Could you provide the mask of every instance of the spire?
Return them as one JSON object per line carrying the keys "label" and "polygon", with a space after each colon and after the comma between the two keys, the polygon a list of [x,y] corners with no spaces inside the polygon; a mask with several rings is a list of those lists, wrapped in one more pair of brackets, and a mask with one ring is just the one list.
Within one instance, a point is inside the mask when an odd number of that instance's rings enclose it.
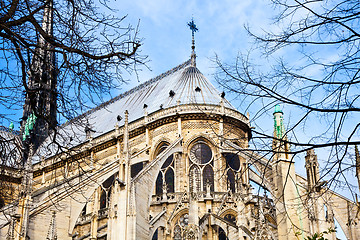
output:
{"label": "spire", "polygon": [[195,46],[195,42],[194,33],[199,30],[198,29],[195,24],[193,19],[192,17],[192,21],[188,23],[188,27],[189,25],[191,32],[192,30],[192,45],[191,49],[192,47],[191,60],[191,66],[196,67],[196,61]]}
{"label": "spire", "polygon": [[274,136],[275,138],[282,139],[284,136],[285,132],[285,128],[283,122],[283,113],[281,110],[279,105],[275,105],[275,109],[273,114],[274,116]]}
{"label": "spire", "polygon": [[360,191],[360,157],[357,145],[355,145],[355,158],[356,162],[355,160],[356,168],[356,176],[358,180],[359,189]]}
{"label": "spire", "polygon": [[288,143],[286,143],[287,139],[286,133],[283,121],[283,113],[279,105],[276,105],[275,108],[273,115],[274,115],[274,126],[273,151],[278,154],[276,154],[276,158],[278,159],[285,158],[283,159],[288,159],[288,155],[289,147]]}
{"label": "spire", "polygon": [[56,217],[56,211],[53,211],[52,216],[49,227],[46,240],[57,240],[57,234]]}
{"label": "spire", "polygon": [[[40,34],[37,45],[32,58],[27,85],[29,89],[26,93],[26,96],[21,127],[21,131],[24,136],[24,142],[27,146],[30,142],[34,143],[34,151],[48,135],[50,128],[56,124],[56,101],[57,97],[56,90],[57,85],[56,72],[56,62],[54,48],[50,43],[45,40],[44,36]],[[53,1],[51,0],[45,4],[42,23],[42,29],[47,36],[53,36]],[[27,134],[26,124],[28,124],[33,116],[39,118],[33,124],[33,128],[31,132]]]}
{"label": "spire", "polygon": [[317,158],[317,156],[315,153],[314,149],[310,149],[306,151],[305,161],[306,175],[307,173],[308,189],[310,191],[314,191],[314,190],[318,191],[320,189],[313,189],[313,187],[315,187],[317,185],[320,178],[319,171],[319,166]]}

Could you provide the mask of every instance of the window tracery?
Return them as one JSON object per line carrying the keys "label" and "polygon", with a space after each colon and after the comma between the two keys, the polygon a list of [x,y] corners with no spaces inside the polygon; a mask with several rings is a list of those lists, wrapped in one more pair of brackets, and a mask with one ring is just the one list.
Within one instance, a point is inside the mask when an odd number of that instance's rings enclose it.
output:
{"label": "window tracery", "polygon": [[214,173],[211,165],[206,165],[203,170],[203,191],[206,191],[207,184],[210,184],[210,191],[214,191]]}
{"label": "window tracery", "polygon": [[201,185],[204,192],[207,188],[207,184],[210,184],[210,191],[214,191],[214,181],[213,158],[213,154],[211,149],[208,144],[203,141],[198,141],[190,147],[189,156],[190,167],[189,172],[189,182],[190,192],[197,192],[201,191]]}
{"label": "window tracery", "polygon": [[233,192],[234,194],[235,190],[235,175],[233,170],[232,169],[228,169],[227,172],[227,181],[228,189],[232,191],[230,192]]}
{"label": "window tracery", "polygon": [[224,217],[225,220],[232,223],[236,225],[236,217],[234,215],[230,214],[226,214]]}
{"label": "window tracery", "polygon": [[100,209],[103,209],[107,207],[107,196],[106,191],[102,190],[101,192],[100,199]]}
{"label": "window tracery", "polygon": [[227,188],[233,192],[233,194],[236,190],[236,180],[241,174],[241,167],[240,160],[238,155],[233,153],[225,153],[224,156],[226,163],[226,168],[227,184]]}
{"label": "window tracery", "polygon": [[138,163],[131,165],[131,178],[134,178],[143,168],[143,162],[139,162],[141,163]]}
{"label": "window tracery", "polygon": [[189,219],[188,220],[189,216],[188,213],[186,213],[182,215],[176,223],[173,232],[174,240],[183,240],[184,238],[185,229],[187,228]]}
{"label": "window tracery", "polygon": [[200,175],[200,171],[198,166],[194,165],[192,166],[191,167],[189,173],[189,182],[190,192],[200,191],[200,180],[201,182]]}
{"label": "window tracery", "polygon": [[[161,167],[160,171],[156,180],[156,182],[155,191],[156,195],[163,194],[165,190],[168,192],[172,193],[175,192],[175,184],[174,186],[175,178],[175,174],[174,168],[175,170],[174,161],[174,156],[170,155],[165,161]],[[158,148],[157,152],[157,156],[158,155],[166,149],[169,145],[168,143],[164,143]],[[165,189],[164,188],[165,185]]]}

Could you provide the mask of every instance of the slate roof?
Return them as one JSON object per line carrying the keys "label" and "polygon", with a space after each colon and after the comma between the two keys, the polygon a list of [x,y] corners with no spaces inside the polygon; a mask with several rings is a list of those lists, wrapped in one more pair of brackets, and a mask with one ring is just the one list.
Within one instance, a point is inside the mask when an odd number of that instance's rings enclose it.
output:
{"label": "slate roof", "polygon": [[[129,122],[134,121],[144,116],[144,105],[148,114],[174,106],[180,101],[180,105],[185,104],[204,104],[219,105],[221,98],[220,93],[206,78],[196,67],[191,65],[191,59],[182,64],[118,96],[106,102],[65,124],[61,126],[62,137],[64,137],[63,141],[67,142],[70,135],[73,140],[71,145],[75,145],[86,140],[84,126],[76,126],[76,120],[86,120],[89,126],[93,132],[91,136],[96,137],[114,129],[117,122],[117,115],[121,116],[122,120],[119,123],[120,126],[124,124],[124,113],[127,109],[129,113]],[[228,101],[224,99],[225,107],[235,109]]]}
{"label": "slate roof", "polygon": [[1,141],[0,150],[0,165],[3,166],[13,167],[17,167],[20,165],[21,161],[21,154],[22,148],[20,134],[19,132],[2,126],[0,126],[0,137]]}

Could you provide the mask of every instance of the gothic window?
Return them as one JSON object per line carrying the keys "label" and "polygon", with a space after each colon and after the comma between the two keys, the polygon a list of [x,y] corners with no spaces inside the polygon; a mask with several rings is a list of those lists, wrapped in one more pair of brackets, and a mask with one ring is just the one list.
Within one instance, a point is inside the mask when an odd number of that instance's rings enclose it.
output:
{"label": "gothic window", "polygon": [[233,170],[232,169],[228,169],[227,174],[227,181],[228,187],[234,194],[235,190],[235,175]]}
{"label": "gothic window", "polygon": [[156,156],[157,156],[166,149],[169,145],[169,144],[165,142],[161,144],[160,144],[158,148],[157,147]]}
{"label": "gothic window", "polygon": [[131,178],[134,178],[143,168],[143,163],[141,162],[139,163],[138,163],[131,165]]}
{"label": "gothic window", "polygon": [[87,205],[86,203],[82,210],[80,215],[82,216],[86,215],[86,209]]}
{"label": "gothic window", "polygon": [[240,161],[238,155],[233,153],[225,153],[224,156],[226,160],[226,165],[231,168],[235,171],[239,171],[240,167]]}
{"label": "gothic window", "polygon": [[174,240],[182,240],[182,231],[180,226],[178,225],[176,225],[174,229]]}
{"label": "gothic window", "polygon": [[186,239],[190,239],[188,240],[193,239],[195,240],[196,238],[195,233],[193,229],[190,229],[186,237],[188,238]]}
{"label": "gothic window", "polygon": [[115,178],[113,174],[112,176],[110,176],[107,180],[102,183],[104,184],[102,184],[105,189],[108,189],[114,182],[114,180]]}
{"label": "gothic window", "polygon": [[189,156],[190,160],[189,179],[189,186],[191,192],[197,191],[201,191],[201,187],[206,192],[206,187],[208,182],[210,185],[210,190],[214,192],[214,181],[213,160],[213,156],[211,148],[203,141],[199,141],[190,147]]}
{"label": "gothic window", "polygon": [[188,220],[189,216],[188,213],[186,213],[182,215],[176,223],[173,232],[174,240],[180,240],[184,239],[184,231],[185,229],[188,225]]}
{"label": "gothic window", "polygon": [[229,190],[234,193],[236,189],[236,176],[241,176],[240,170],[241,170],[240,160],[238,155],[233,153],[226,153],[225,152],[224,157],[226,161],[226,168],[227,186]]}
{"label": "gothic window", "polygon": [[[174,159],[173,155],[170,155],[165,161],[162,166],[158,175],[156,182],[155,191],[156,195],[164,194],[163,193],[163,186],[166,185],[166,191],[169,192],[175,192],[175,187],[174,182],[175,184],[174,167]],[[164,143],[158,148],[157,152],[157,156],[158,155],[166,149],[169,145],[168,143]]]}
{"label": "gothic window", "polygon": [[224,216],[224,218],[225,220],[234,224],[236,224],[236,217],[235,216],[231,214],[228,214]]}
{"label": "gothic window", "polygon": [[168,167],[169,165],[170,167],[170,165],[173,161],[173,155],[172,155],[168,157],[162,166],[161,169],[164,169]]}
{"label": "gothic window", "polygon": [[212,158],[212,152],[209,146],[203,142],[199,142],[192,146],[192,147],[190,151],[190,157],[193,162],[199,164],[205,164],[209,162]]}
{"label": "gothic window", "polygon": [[158,240],[158,230],[157,228],[153,235],[152,240]]}
{"label": "gothic window", "polygon": [[163,188],[162,190],[163,184],[163,180],[161,171],[158,175],[157,179],[156,180],[156,190],[155,188],[156,195],[159,195],[163,193]]}
{"label": "gothic window", "polygon": [[110,199],[112,190],[111,187],[110,187],[107,193],[107,208],[109,204],[110,203]]}
{"label": "gothic window", "polygon": [[220,227],[219,226],[218,239],[221,240],[228,240],[228,239],[224,230]]}
{"label": "gothic window", "polygon": [[200,171],[198,166],[194,165],[190,168],[189,174],[189,178],[190,192],[200,191],[200,180],[201,182],[200,175]]}
{"label": "gothic window", "polygon": [[183,229],[184,228],[188,225],[189,218],[188,220],[189,216],[186,212],[186,214],[182,215],[179,220],[180,225]]}
{"label": "gothic window", "polygon": [[174,170],[173,172],[172,168],[170,168],[166,171],[165,176],[165,181],[167,188],[167,192],[174,192]]}
{"label": "gothic window", "polygon": [[203,191],[206,191],[207,184],[210,184],[210,190],[213,191],[214,191],[214,173],[212,167],[210,165],[206,165],[203,170]]}
{"label": "gothic window", "polygon": [[107,195],[105,191],[103,189],[100,196],[100,209],[106,208],[107,204],[107,198],[106,194]]}

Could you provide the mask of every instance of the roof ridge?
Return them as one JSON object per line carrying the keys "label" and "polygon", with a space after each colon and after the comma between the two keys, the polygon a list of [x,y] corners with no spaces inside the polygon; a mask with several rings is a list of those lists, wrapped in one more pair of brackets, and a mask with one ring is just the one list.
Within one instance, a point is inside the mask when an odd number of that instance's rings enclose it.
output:
{"label": "roof ridge", "polygon": [[191,59],[189,59],[181,64],[157,76],[153,78],[152,78],[145,82],[123,93],[122,93],[115,97],[97,106],[70,120],[61,125],[61,127],[64,127],[72,123],[77,120],[95,112],[105,107],[106,106],[111,104],[118,100],[127,96],[156,82],[173,73],[191,64]]}

